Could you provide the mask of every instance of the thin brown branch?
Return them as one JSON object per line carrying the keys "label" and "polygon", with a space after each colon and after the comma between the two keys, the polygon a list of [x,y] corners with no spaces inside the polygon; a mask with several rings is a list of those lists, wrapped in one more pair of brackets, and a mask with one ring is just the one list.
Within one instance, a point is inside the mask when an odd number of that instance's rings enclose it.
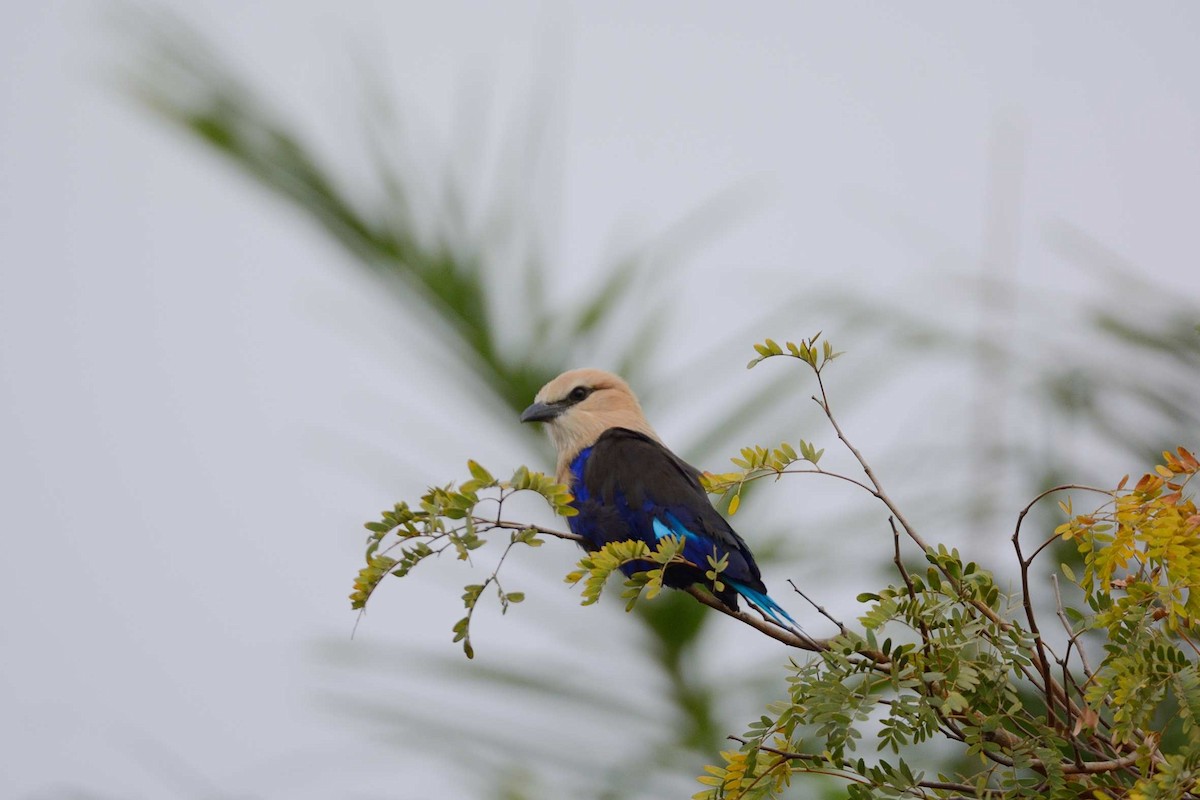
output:
{"label": "thin brown branch", "polygon": [[[1023,558],[1019,535],[1019,524],[1012,537],[1012,541],[1020,569],[1022,603],[1038,655],[1037,666],[1043,681],[1043,692],[1045,699],[1048,726],[1055,728],[1059,726],[1059,721],[1056,716],[1055,705],[1055,693],[1052,688],[1053,679],[1050,672],[1050,664],[1038,625],[1033,606],[1029,580],[1029,569],[1031,561]],[[1064,702],[1064,707],[1070,716],[1069,702]]]}
{"label": "thin brown branch", "polygon": [[1060,534],[1052,534],[1030,554],[1029,558],[1030,562],[1036,560],[1039,555],[1048,547],[1061,539]]}
{"label": "thin brown branch", "polygon": [[[840,440],[859,463],[874,490],[873,494],[886,506],[911,540],[925,552],[930,552],[930,547],[912,526],[887,493],[870,465],[862,454],[848,439],[832,411],[825,386],[819,369],[814,369],[821,395],[812,398],[822,410]],[[940,572],[960,591],[962,598],[986,618],[1002,630],[1007,631],[1013,627],[1012,623],[1004,619],[985,603],[961,592],[961,582],[944,569]],[[1049,696],[1062,695],[1064,705],[1069,707],[1071,702],[1055,679],[1051,677],[1045,655],[1041,648],[1041,639],[1036,637],[1040,652],[1033,658],[1035,668],[1041,675],[1044,682],[1042,689]],[[1000,739],[1003,747],[1009,737],[998,731],[993,734]]]}
{"label": "thin brown branch", "polygon": [[[1113,496],[1112,491],[1086,485],[1072,484],[1063,484],[1046,490],[1035,497],[1019,512],[1013,537],[1019,537],[1021,527],[1025,518],[1034,506],[1040,501],[1050,495],[1062,491],[1073,490],[1088,491]],[[1030,559],[1034,557],[1043,548],[1039,548]]]}
{"label": "thin brown branch", "polygon": [[[1074,484],[1066,484],[1047,490],[1036,497],[1019,513],[1014,536],[1018,536],[1025,517],[1036,503],[1050,494],[1060,491],[1075,490],[1089,491],[1112,496],[1113,492],[1099,488]],[[1057,533],[1049,537],[1030,554],[1028,559],[1031,563],[1048,547],[1060,538]]]}
{"label": "thin brown branch", "polygon": [[761,476],[755,477],[764,477],[768,474],[775,474],[780,475],[789,474],[813,474],[838,479],[858,487],[878,498],[879,494],[877,490],[866,484],[853,478],[834,472],[832,472],[816,467],[812,469],[787,469],[781,470],[776,473],[767,473]]}
{"label": "thin brown branch", "polygon": [[817,604],[802,591],[797,586],[793,580],[788,579],[788,582],[796,593],[798,594],[811,605],[823,616],[836,625],[842,634],[846,633],[846,627],[838,620],[829,614],[824,607]]}
{"label": "thin brown branch", "polygon": [[[874,489],[869,491],[884,504],[903,528],[910,539],[926,552],[931,549],[906,519],[886,492],[869,464],[861,453],[847,438],[833,414],[819,369],[816,374],[821,396],[812,398],[822,410],[842,442],[850,451],[863,469]],[[960,596],[990,621],[1003,631],[1009,631],[1013,625],[1003,618],[983,602],[969,597],[960,591]],[[942,575],[961,591],[960,581],[944,569],[940,569]],[[1062,691],[1052,679],[1049,687],[1037,687],[1042,690]],[[1044,678],[1048,677],[1048,666],[1043,669],[1044,662],[1036,667]],[[1027,667],[1022,666],[1021,670],[1037,685],[1028,674]]]}
{"label": "thin brown branch", "polygon": [[[908,590],[910,598],[916,599],[916,592],[910,576],[903,563],[900,552],[900,536],[894,517],[889,516],[888,521],[893,534],[894,550],[894,563]],[[924,651],[927,652],[930,644],[930,630],[923,617],[919,617],[919,625]]]}
{"label": "thin brown branch", "polygon": [[[706,591],[696,586],[691,586],[685,590],[701,603],[732,617],[787,645],[812,652],[821,652],[828,649],[828,640],[815,639],[740,610],[733,610]],[[583,537],[575,534],[523,523],[482,517],[473,517],[477,524],[512,530],[525,530],[532,529],[541,534],[583,543]],[[881,653],[862,652],[862,655],[878,664],[886,663],[888,659]],[[844,633],[844,626],[833,620]],[[823,613],[823,609],[816,607]]]}
{"label": "thin brown branch", "polygon": [[512,530],[534,530],[538,533],[580,543],[584,542],[583,537],[570,532],[565,532],[524,523],[494,519],[476,516],[471,519],[477,524]]}
{"label": "thin brown branch", "polygon": [[812,652],[822,652],[829,649],[828,640],[820,640],[805,636],[768,620],[754,616],[744,611],[731,609],[710,593],[697,585],[691,585],[684,590],[701,603],[734,618],[787,645]]}
{"label": "thin brown branch", "polygon": [[[842,443],[852,454],[863,469],[874,489],[871,493],[880,500],[899,523],[911,540],[926,553],[931,548],[918,533],[886,492],[870,465],[862,454],[847,438],[833,414],[825,387],[819,370],[815,370],[821,396],[812,398],[822,410]],[[1010,630],[1011,624],[1002,618],[993,610],[981,601],[968,599],[971,604],[983,615],[1003,630]],[[941,570],[943,575],[957,587],[960,582],[945,570]]]}
{"label": "thin brown branch", "polygon": [[760,783],[770,777],[772,773],[781,768],[785,771],[790,770],[789,760],[781,756],[777,761],[755,778],[749,785],[744,788],[747,793]]}
{"label": "thin brown branch", "polygon": [[1036,667],[1041,674],[1044,682],[1044,692],[1046,699],[1048,724],[1054,725],[1056,721],[1054,708],[1056,701],[1060,702],[1068,717],[1080,711],[1071,699],[1066,688],[1051,676],[1049,660],[1046,655],[1046,647],[1038,628],[1032,602],[1029,580],[1029,568],[1036,557],[1054,539],[1046,540],[1028,559],[1023,554],[1020,541],[1021,525],[1030,511],[1039,501],[1056,492],[1070,490],[1088,491],[1111,496],[1112,492],[1100,488],[1077,484],[1065,484],[1045,490],[1028,503],[1019,513],[1011,539],[1021,572],[1022,602],[1037,649]]}
{"label": "thin brown branch", "polygon": [[[1058,615],[1060,620],[1067,628],[1069,638],[1066,650],[1062,659],[1058,661],[1062,672],[1062,685],[1067,693],[1073,685],[1078,692],[1078,686],[1070,672],[1069,663],[1071,652],[1076,642],[1062,608],[1058,588],[1057,575],[1052,575],[1055,592],[1058,603]],[[1081,766],[1083,762],[1077,738],[1075,716],[1072,704],[1068,703],[1066,707],[1066,718],[1063,729],[1068,732],[1070,742],[1076,766]]]}
{"label": "thin brown branch", "polygon": [[863,469],[871,485],[874,489],[873,494],[881,500],[900,523],[910,538],[924,551],[930,549],[886,493],[870,465],[862,454],[847,438],[833,414],[819,369],[815,371],[820,391],[820,398],[813,398],[822,410],[840,440],[855,458]]}
{"label": "thin brown branch", "polygon": [[1184,631],[1181,630],[1176,632],[1176,635],[1187,644],[1199,657],[1200,655],[1200,648],[1197,648],[1196,644],[1188,637]]}
{"label": "thin brown branch", "polygon": [[1072,764],[1066,764],[1062,765],[1063,772],[1067,774],[1093,774],[1120,770],[1135,765],[1143,755],[1137,752],[1133,752],[1120,758],[1102,761],[1088,761],[1079,766]]}
{"label": "thin brown branch", "polygon": [[[764,745],[758,744],[755,749],[790,760],[821,763],[827,761],[823,755],[786,751]],[[928,781],[924,780],[917,783],[916,787],[927,789],[950,791],[976,792],[976,787],[967,784],[941,781]],[[849,770],[853,767],[848,760],[832,765],[835,770]],[[743,745],[750,744],[751,740],[733,735],[726,737]],[[985,789],[986,794],[999,793],[999,790]],[[847,779],[860,778],[861,776],[839,775]]]}
{"label": "thin brown branch", "polygon": [[1093,675],[1085,649],[1076,641],[1082,632],[1075,632],[1070,622],[1066,616],[1061,596],[1057,573],[1051,575],[1055,598],[1057,615],[1069,637],[1068,644],[1067,658],[1069,658],[1070,647],[1074,645],[1079,654],[1085,677],[1090,681]]}

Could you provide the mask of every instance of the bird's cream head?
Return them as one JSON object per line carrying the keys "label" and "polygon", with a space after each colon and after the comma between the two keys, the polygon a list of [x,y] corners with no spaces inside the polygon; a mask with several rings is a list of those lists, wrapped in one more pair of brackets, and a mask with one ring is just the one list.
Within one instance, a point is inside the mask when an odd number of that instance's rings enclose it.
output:
{"label": "bird's cream head", "polygon": [[645,418],[637,398],[624,380],[612,373],[590,368],[567,371],[549,382],[538,392],[533,403],[521,415],[521,422],[544,422],[558,453],[557,475],[559,482],[565,482],[571,461],[583,449],[591,445],[607,429],[617,427],[630,429],[659,440]]}

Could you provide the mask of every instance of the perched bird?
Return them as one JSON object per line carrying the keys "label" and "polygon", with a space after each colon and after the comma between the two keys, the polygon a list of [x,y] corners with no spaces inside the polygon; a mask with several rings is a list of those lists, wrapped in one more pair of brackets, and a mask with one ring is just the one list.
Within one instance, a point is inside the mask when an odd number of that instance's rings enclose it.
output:
{"label": "perched bird", "polygon": [[[675,534],[683,540],[682,556],[696,567],[676,564],[665,569],[664,584],[675,589],[699,583],[713,591],[713,583],[704,576],[709,569],[708,557],[729,559],[719,578],[724,587],[712,593],[731,609],[738,609],[737,596],[741,595],[759,611],[781,625],[794,621],[768,594],[748,545],[713,507],[699,480],[700,472],[670,451],[649,425],[632,390],[621,377],[595,368],[567,371],[544,386],[520,418],[521,422],[543,422],[557,450],[557,480],[570,488],[578,514],[567,519],[572,532],[584,538],[585,549],[594,550],[614,541],[639,540],[654,548],[658,539]],[[623,565],[625,575],[653,568],[646,562]]]}

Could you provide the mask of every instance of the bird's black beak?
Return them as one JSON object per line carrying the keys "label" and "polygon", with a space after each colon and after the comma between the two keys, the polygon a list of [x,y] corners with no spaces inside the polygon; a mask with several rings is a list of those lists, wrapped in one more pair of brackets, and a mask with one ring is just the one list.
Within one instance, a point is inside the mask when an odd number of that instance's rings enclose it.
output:
{"label": "bird's black beak", "polygon": [[535,402],[523,411],[520,417],[521,423],[534,422],[546,422],[552,420],[560,414],[564,410],[562,406],[547,403]]}

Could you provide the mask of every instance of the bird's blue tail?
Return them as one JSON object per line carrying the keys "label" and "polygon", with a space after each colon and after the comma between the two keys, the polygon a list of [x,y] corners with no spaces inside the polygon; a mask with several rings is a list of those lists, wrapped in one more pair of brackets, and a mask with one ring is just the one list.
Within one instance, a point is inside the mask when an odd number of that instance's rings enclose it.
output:
{"label": "bird's blue tail", "polygon": [[754,590],[739,583],[727,580],[737,593],[741,595],[765,615],[781,625],[787,627],[780,615],[797,628],[801,627],[787,612],[765,593]]}

